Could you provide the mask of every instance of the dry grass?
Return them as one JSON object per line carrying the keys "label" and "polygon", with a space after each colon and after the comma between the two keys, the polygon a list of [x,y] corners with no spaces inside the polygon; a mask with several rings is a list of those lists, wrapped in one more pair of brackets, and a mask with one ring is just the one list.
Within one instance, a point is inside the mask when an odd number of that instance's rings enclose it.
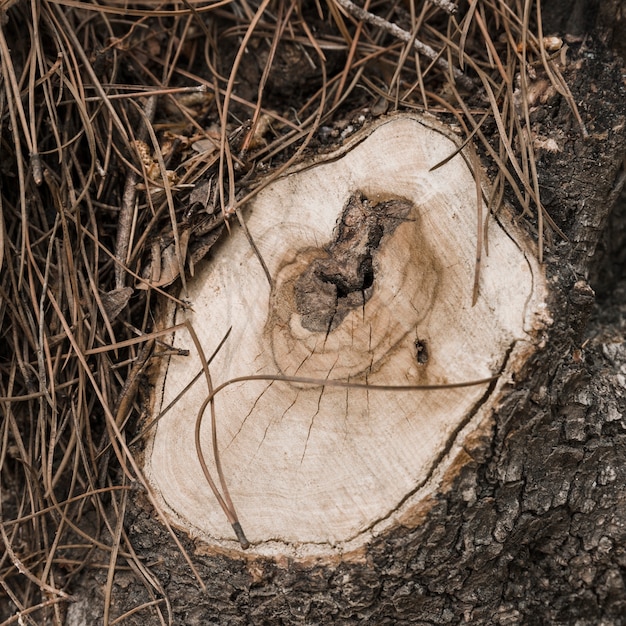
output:
{"label": "dry grass", "polygon": [[[115,568],[129,566],[152,594],[161,623],[172,623],[166,597],[125,536],[124,520],[131,484],[143,482],[132,442],[146,409],[141,388],[147,367],[169,351],[153,328],[153,306],[175,280],[177,293],[228,220],[243,217],[240,208],[256,191],[307,151],[322,149],[352,121],[351,111],[367,116],[403,108],[426,110],[454,119],[497,169],[489,205],[496,212],[506,194],[517,199],[521,210],[536,221],[540,255],[547,216],[540,204],[533,147],[529,139],[528,89],[534,72],[544,71],[563,98],[571,98],[541,31],[539,0],[494,0],[465,2],[459,12],[448,2],[366,1],[365,11],[344,0],[308,3],[285,0],[145,2],[57,0],[0,2],[0,177],[0,405],[1,409],[0,598],[2,624],[61,624],[72,586],[86,566],[108,570],[106,623]],[[483,130],[485,122],[498,129],[496,135]]]}

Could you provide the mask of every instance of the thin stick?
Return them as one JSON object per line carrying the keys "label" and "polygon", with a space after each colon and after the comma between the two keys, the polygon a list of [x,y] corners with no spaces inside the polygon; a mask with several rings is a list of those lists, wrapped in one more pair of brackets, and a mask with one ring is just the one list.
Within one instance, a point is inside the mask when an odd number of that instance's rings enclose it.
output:
{"label": "thin stick", "polygon": [[[130,246],[130,240],[136,196],[136,188],[138,180],[138,176],[135,170],[131,169],[128,173],[123,193],[118,220],[115,251],[115,257],[117,261],[115,268],[115,284],[117,290],[125,287],[126,268]],[[156,110],[157,96],[151,95],[144,104],[143,112],[145,117],[138,138],[141,142],[146,140],[148,133],[147,126],[153,118]]]}
{"label": "thin stick", "polygon": [[448,0],[430,0],[431,4],[435,5],[441,8],[449,14],[452,15],[456,14],[457,10],[458,10],[456,5]]}
{"label": "thin stick", "polygon": [[399,39],[406,42],[412,42],[413,47],[420,53],[430,59],[443,69],[447,71],[451,69],[455,80],[466,89],[471,90],[475,90],[475,84],[456,67],[451,68],[448,62],[444,59],[431,47],[423,43],[418,39],[413,37],[411,33],[388,21],[359,7],[349,0],[334,0],[350,14],[360,20],[364,21],[384,30]]}

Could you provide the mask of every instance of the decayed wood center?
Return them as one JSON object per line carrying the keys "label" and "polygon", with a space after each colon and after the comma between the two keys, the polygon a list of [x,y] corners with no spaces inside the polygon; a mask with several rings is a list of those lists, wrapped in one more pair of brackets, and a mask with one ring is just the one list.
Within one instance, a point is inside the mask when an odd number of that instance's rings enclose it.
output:
{"label": "decayed wood center", "polygon": [[[189,284],[193,312],[170,311],[169,323],[190,320],[208,356],[231,327],[230,335],[210,366],[214,386],[242,375],[276,374],[381,385],[427,385],[464,382],[500,374],[500,382],[472,387],[423,391],[378,391],[279,381],[249,381],[228,386],[216,397],[217,439],[225,476],[240,520],[254,551],[269,553],[319,554],[355,548],[392,524],[403,523],[438,489],[443,489],[471,434],[488,427],[491,409],[498,400],[500,386],[532,350],[534,330],[542,319],[543,278],[526,246],[511,224],[487,216],[488,255],[483,254],[478,302],[472,307],[477,228],[476,183],[462,152],[438,169],[430,169],[458,149],[457,143],[435,123],[407,115],[386,119],[367,129],[338,152],[298,168],[263,190],[245,210],[247,226],[271,274],[271,285],[241,229],[236,228],[212,261]],[[208,390],[202,377],[186,389],[202,367],[187,331],[177,331],[172,342],[182,352],[164,364],[157,388],[156,414],[182,394],[158,424],[146,450],[146,472],[171,519],[208,543],[237,548],[231,528],[207,484],[194,451],[194,421]],[[209,413],[202,426],[202,448],[213,472]]]}
{"label": "decayed wood center", "polygon": [[302,326],[311,331],[330,333],[336,329],[352,309],[363,307],[373,292],[374,273],[373,258],[384,234],[389,236],[400,222],[408,216],[411,206],[410,201],[392,200],[374,206],[359,192],[350,198],[339,220],[334,241],[319,250],[321,256],[311,261],[296,281],[294,287],[296,309],[300,315]]}

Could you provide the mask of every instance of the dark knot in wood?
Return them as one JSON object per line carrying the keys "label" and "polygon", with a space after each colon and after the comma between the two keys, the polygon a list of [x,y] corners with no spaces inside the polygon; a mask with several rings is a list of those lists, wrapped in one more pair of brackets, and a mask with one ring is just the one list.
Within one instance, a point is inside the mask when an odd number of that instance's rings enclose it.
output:
{"label": "dark knot in wood", "polygon": [[294,289],[296,307],[301,316],[301,325],[309,331],[330,333],[338,327],[351,310],[364,306],[371,296],[374,288],[376,252],[386,236],[391,235],[400,223],[406,220],[413,205],[406,199],[392,199],[373,205],[361,192],[351,196],[343,210],[333,234],[333,241],[324,248],[324,256],[313,261],[296,281]]}

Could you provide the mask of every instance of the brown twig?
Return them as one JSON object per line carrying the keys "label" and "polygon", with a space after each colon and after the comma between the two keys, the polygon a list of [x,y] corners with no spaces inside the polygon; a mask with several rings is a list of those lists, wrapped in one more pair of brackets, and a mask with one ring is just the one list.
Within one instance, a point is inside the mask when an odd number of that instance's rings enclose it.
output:
{"label": "brown twig", "polygon": [[349,0],[334,0],[350,14],[356,18],[382,29],[402,41],[411,42],[416,51],[434,62],[445,71],[451,70],[455,80],[466,89],[471,90],[476,89],[473,81],[463,74],[461,70],[455,67],[451,68],[448,62],[431,47],[423,43],[409,32],[392,23],[361,8]]}
{"label": "brown twig", "polygon": [[[133,221],[133,215],[136,209],[137,186],[139,179],[136,170],[130,170],[127,175],[122,198],[118,219],[115,255],[117,262],[115,269],[115,289],[121,289],[125,286],[126,272],[125,268],[127,264],[131,241],[131,233]],[[145,142],[148,135],[147,124],[151,123],[155,115],[157,100],[157,96],[149,96],[143,107],[145,117],[138,135],[137,140]]]}

